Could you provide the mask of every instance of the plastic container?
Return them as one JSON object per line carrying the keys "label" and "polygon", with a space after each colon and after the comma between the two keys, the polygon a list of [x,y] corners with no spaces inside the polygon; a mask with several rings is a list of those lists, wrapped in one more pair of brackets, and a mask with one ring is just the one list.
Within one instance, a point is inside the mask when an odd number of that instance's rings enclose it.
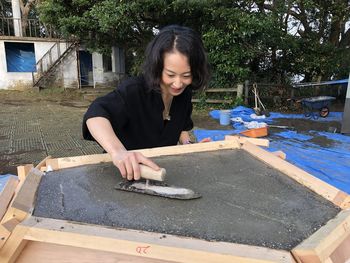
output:
{"label": "plastic container", "polygon": [[239,133],[243,135],[244,135],[248,137],[252,137],[254,138],[267,136],[268,134],[268,128],[267,126],[265,127],[257,128],[246,130]]}
{"label": "plastic container", "polygon": [[229,125],[230,123],[231,114],[231,110],[220,110],[220,125]]}

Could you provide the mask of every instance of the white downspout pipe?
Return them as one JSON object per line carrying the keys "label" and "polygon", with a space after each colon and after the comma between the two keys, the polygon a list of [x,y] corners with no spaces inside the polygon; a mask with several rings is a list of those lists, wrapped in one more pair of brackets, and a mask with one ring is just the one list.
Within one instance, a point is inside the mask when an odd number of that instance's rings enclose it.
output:
{"label": "white downspout pipe", "polygon": [[343,118],[342,122],[341,133],[348,134],[350,134],[350,72],[349,75],[348,83],[347,87],[346,98],[344,107]]}

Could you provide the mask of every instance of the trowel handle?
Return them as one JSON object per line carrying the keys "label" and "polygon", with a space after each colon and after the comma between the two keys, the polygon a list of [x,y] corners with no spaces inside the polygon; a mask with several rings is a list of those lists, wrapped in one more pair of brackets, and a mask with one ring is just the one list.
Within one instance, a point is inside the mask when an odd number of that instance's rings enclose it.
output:
{"label": "trowel handle", "polygon": [[163,168],[157,171],[145,165],[140,164],[141,176],[141,178],[155,180],[160,181],[164,181],[166,173],[166,170]]}

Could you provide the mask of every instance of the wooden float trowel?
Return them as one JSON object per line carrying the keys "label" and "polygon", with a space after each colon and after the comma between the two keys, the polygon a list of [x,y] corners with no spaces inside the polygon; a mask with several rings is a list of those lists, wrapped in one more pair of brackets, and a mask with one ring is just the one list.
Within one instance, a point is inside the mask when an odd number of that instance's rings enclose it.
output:
{"label": "wooden float trowel", "polygon": [[169,198],[186,200],[199,198],[202,196],[198,193],[197,193],[190,189],[182,188],[174,186],[170,186],[163,182],[167,171],[163,168],[159,169],[161,170],[156,171],[145,165],[140,165],[141,173],[141,180],[135,181],[123,181],[116,185],[115,189],[133,192],[151,195],[164,197]]}

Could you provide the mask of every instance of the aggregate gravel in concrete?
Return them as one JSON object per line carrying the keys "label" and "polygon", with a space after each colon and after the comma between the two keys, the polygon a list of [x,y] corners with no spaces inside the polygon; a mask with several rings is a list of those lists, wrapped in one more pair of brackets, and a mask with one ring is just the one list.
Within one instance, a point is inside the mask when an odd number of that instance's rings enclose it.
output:
{"label": "aggregate gravel in concrete", "polygon": [[122,180],[115,167],[110,163],[81,166],[48,173],[43,177],[38,190],[38,194],[34,212],[35,216],[67,220],[94,224],[185,236],[214,241],[223,241],[290,250],[336,216],[340,210],[332,204],[286,176],[262,163],[242,150],[227,150],[153,158],[159,165],[167,169],[166,182],[171,185],[189,188],[202,194],[202,198],[184,201],[120,191],[114,189],[115,185]]}

